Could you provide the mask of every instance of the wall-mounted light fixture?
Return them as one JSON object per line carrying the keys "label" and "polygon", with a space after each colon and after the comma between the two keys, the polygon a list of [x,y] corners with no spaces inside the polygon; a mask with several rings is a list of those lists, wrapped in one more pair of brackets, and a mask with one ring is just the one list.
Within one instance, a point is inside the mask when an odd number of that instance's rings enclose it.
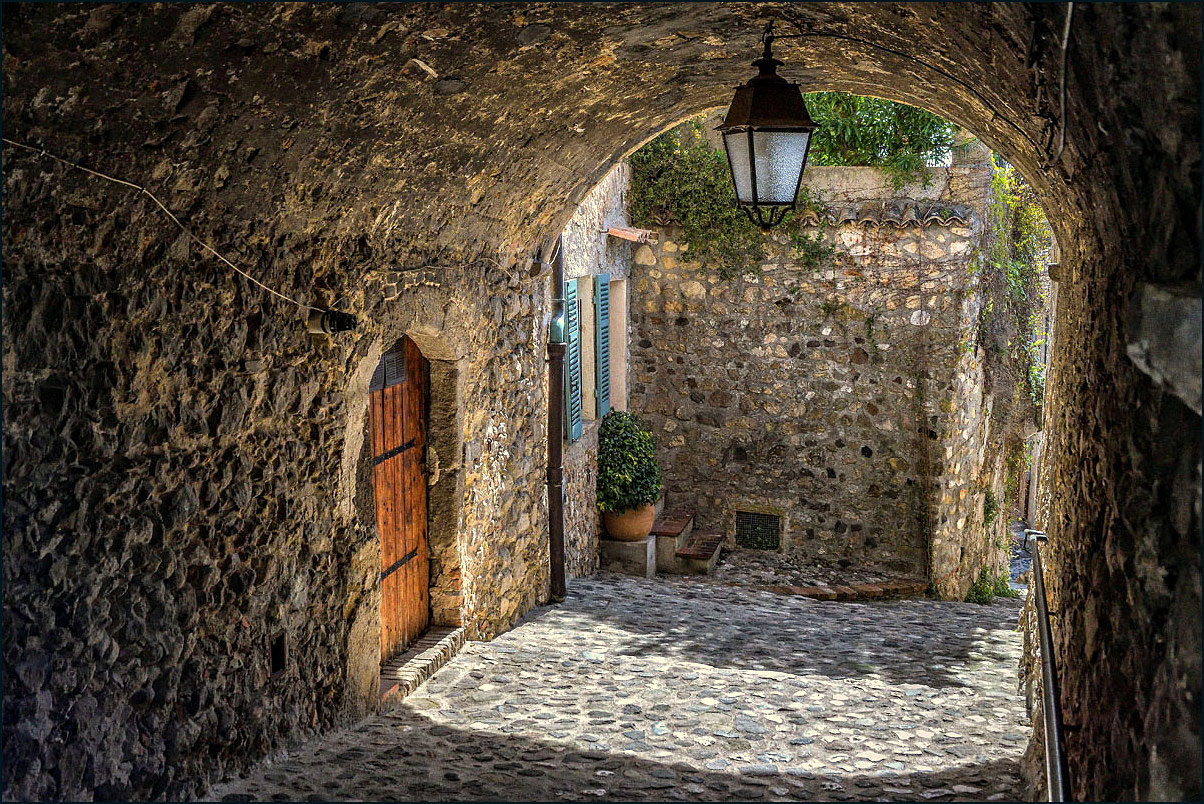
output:
{"label": "wall-mounted light fixture", "polygon": [[334,335],[339,332],[354,330],[357,324],[356,316],[339,311],[311,309],[307,318],[307,328],[309,333],[316,334]]}
{"label": "wall-mounted light fixture", "polygon": [[762,37],[763,51],[761,58],[751,63],[759,69],[758,75],[737,88],[724,121],[717,129],[722,133],[738,204],[755,224],[766,230],[780,223],[794,206],[807,159],[811,135],[816,126],[809,114],[799,86],[777,75],[776,70],[783,62],[774,58],[770,49],[774,40],[771,21]]}
{"label": "wall-mounted light fixture", "polygon": [[549,328],[549,343],[560,344],[566,343],[565,322],[565,300],[561,298],[562,292],[557,292],[556,296],[551,299],[551,314]]}

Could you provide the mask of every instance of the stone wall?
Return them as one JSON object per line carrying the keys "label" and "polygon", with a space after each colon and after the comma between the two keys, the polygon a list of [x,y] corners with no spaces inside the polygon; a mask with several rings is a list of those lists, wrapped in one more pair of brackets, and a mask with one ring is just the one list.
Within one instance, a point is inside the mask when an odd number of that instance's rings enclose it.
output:
{"label": "stone wall", "polygon": [[[562,234],[565,280],[578,278],[583,322],[582,365],[584,422],[580,439],[571,443],[566,441],[564,450],[565,532],[566,573],[569,578],[592,574],[599,566],[598,537],[604,531],[596,504],[596,484],[599,419],[593,400],[595,381],[592,370],[595,345],[589,335],[596,323],[591,292],[600,274],[608,274],[611,280],[627,280],[630,274],[632,242],[607,235],[606,228],[628,225],[625,193],[630,177],[630,167],[624,162],[616,166],[580,203]],[[627,318],[612,305],[611,326],[617,326]],[[613,365],[612,376],[621,368]]]}
{"label": "stone wall", "polygon": [[[368,381],[381,353],[408,332],[432,360],[432,425],[451,432],[431,439],[434,622],[464,622],[475,638],[489,638],[546,597],[545,414],[546,277],[529,278],[526,268],[409,273],[368,283],[355,300],[375,312],[356,334],[329,339],[309,339],[296,312],[219,271],[195,250],[161,238],[168,224],[151,205],[100,181],[16,158],[5,174],[5,433],[6,787],[10,795],[30,799],[189,795],[207,776],[374,708],[378,694],[380,557],[369,479],[366,410]],[[294,270],[329,259],[327,242],[281,233],[288,247],[275,264]],[[269,676],[268,641],[282,631],[287,636],[288,664],[282,675]],[[224,226],[198,209],[193,223],[221,232]],[[474,285],[505,288],[505,296],[463,292]],[[77,220],[77,224],[45,232],[39,220]],[[242,261],[271,265],[270,252],[254,251]]]}
{"label": "stone wall", "polygon": [[982,407],[983,376],[972,338],[979,305],[976,276],[969,266],[981,241],[990,167],[980,162],[936,170],[932,186],[904,188],[905,197],[894,197],[878,170],[855,168],[810,168],[805,181],[826,206],[824,230],[814,224],[804,231],[821,234],[836,252],[817,266],[802,267],[783,234],[773,235],[761,274],[728,281],[690,258],[674,228],[664,231],[661,244],[636,253],[632,408],[647,418],[658,438],[669,506],[694,508],[700,525],[734,534],[736,510],[779,514],[785,548],[821,560],[879,564],[895,571],[926,575],[933,550],[944,593],[963,594],[980,567],[1000,557],[983,548],[982,520],[968,514],[982,505],[981,469],[987,413]]}

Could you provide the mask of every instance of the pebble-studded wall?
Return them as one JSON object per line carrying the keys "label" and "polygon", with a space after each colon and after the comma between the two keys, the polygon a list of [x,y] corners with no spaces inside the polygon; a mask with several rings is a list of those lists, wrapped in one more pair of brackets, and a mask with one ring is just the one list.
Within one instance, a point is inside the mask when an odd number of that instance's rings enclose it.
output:
{"label": "pebble-studded wall", "polygon": [[[4,9],[4,135],[148,187],[198,234],[293,300],[357,312],[356,335],[311,343],[292,304],[276,301],[192,246],[146,197],[8,145],[4,147],[4,795],[11,798],[182,797],[276,749],[366,711],[373,703],[379,558],[360,469],[365,387],[378,353],[407,333],[454,378],[460,406],[448,429],[460,449],[439,453],[449,510],[441,603],[487,637],[546,595],[543,461],[546,278],[527,261],[619,159],[660,130],[731,99],[769,15],[799,23],[808,38],[783,43],[779,54],[804,88],[858,91],[922,105],[964,126],[1011,160],[1039,191],[1064,252],[1049,436],[1051,588],[1068,615],[1056,632],[1070,714],[1082,727],[1069,742],[1072,771],[1088,797],[1199,797],[1199,539],[1199,415],[1127,358],[1126,317],[1137,284],[1199,286],[1199,7],[1173,4],[1076,4],[1069,50],[1059,47],[1067,10],[1060,4],[14,4]],[[293,663],[282,683],[267,678],[267,641],[284,626]]]}
{"label": "pebble-studded wall", "polygon": [[846,561],[927,578],[933,557],[939,555],[942,592],[960,596],[994,553],[982,548],[986,536],[948,498],[981,508],[983,489],[978,477],[985,442],[962,431],[987,420],[972,410],[956,423],[953,415],[983,395],[983,373],[965,375],[975,364],[974,328],[980,303],[973,263],[982,240],[990,165],[982,160],[935,171],[930,187],[913,186],[894,193],[878,170],[812,167],[805,180],[825,209],[805,231],[821,235],[833,253],[805,266],[784,234],[773,235],[760,274],[724,281],[716,269],[694,262],[675,228],[662,231],[661,244],[636,251],[634,272],[632,409],[645,416],[657,435],[668,506],[694,509],[701,526],[721,529],[735,546],[737,511],[780,516],[782,548],[825,562]]}
{"label": "pebble-studded wall", "polygon": [[[597,323],[594,300],[602,276],[609,282],[627,280],[630,274],[632,242],[606,234],[609,228],[628,226],[625,192],[630,178],[630,167],[624,162],[616,166],[582,200],[562,234],[564,280],[577,280],[581,319],[583,423],[580,440],[566,442],[564,450],[565,536],[566,573],[569,578],[593,574],[599,567],[598,540],[603,530],[596,504],[596,488],[599,418],[594,367],[597,362],[595,339]],[[611,327],[622,327],[627,319],[625,312],[616,308],[612,298]],[[616,353],[612,359],[611,376],[627,369],[619,364],[625,353]]]}

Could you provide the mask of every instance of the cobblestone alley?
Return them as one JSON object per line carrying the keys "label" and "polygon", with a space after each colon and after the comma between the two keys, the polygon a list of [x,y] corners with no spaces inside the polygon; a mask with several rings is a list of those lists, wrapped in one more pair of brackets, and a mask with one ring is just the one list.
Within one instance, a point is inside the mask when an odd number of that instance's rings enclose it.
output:
{"label": "cobblestone alley", "polygon": [[564,605],[537,609],[519,626],[489,643],[471,643],[427,684],[386,712],[323,738],[209,794],[218,800],[667,800],[1020,800],[1019,762],[1028,737],[1024,707],[1015,679],[1022,638],[1015,630],[1020,601],[998,599],[990,605],[913,600],[875,603],[821,602],[690,579],[650,580],[605,575],[573,581]]}

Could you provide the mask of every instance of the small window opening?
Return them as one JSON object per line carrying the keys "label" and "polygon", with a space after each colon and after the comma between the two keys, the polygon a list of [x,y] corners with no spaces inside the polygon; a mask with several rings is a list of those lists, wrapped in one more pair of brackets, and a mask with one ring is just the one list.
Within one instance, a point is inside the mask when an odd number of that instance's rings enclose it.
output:
{"label": "small window opening", "polygon": [[284,632],[279,632],[272,640],[270,646],[270,670],[273,677],[280,675],[286,669],[287,661],[287,649],[286,636]]}
{"label": "small window opening", "polygon": [[738,546],[746,548],[764,550],[780,550],[781,538],[781,516],[772,514],[738,511],[735,514],[735,536]]}

